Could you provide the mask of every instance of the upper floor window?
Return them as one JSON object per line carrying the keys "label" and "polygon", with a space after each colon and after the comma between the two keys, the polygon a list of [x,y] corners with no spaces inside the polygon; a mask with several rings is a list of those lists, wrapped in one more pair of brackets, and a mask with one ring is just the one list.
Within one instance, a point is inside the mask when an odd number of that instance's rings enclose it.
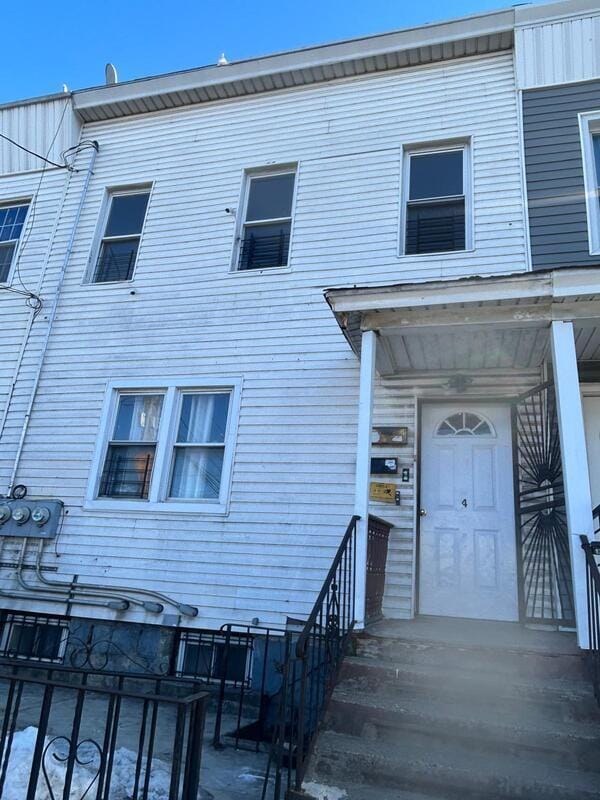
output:
{"label": "upper floor window", "polygon": [[140,500],[149,508],[171,508],[175,510],[194,510],[189,504],[209,504],[213,510],[223,510],[227,499],[232,455],[232,446],[238,389],[236,385],[219,384],[215,387],[193,386],[186,383],[158,388],[120,388],[111,390],[105,426],[91,490],[87,495],[90,502],[118,501],[120,507],[140,508]]}
{"label": "upper floor window", "polygon": [[466,189],[467,149],[466,145],[443,149],[407,151],[404,168],[404,255],[428,254],[462,250],[467,248],[467,200]]}
{"label": "upper floor window", "polygon": [[0,283],[4,283],[8,281],[11,268],[20,237],[21,237],[29,206],[29,202],[4,206],[0,206]]}
{"label": "upper floor window", "polygon": [[588,224],[589,246],[590,254],[600,254],[600,111],[579,115],[583,154],[585,190]]}
{"label": "upper floor window", "polygon": [[238,261],[237,268],[243,270],[283,267],[288,266],[296,175],[295,169],[288,168],[283,170],[248,174],[246,178],[245,193],[243,205],[243,216],[239,233]]}
{"label": "upper floor window", "polygon": [[111,192],[108,199],[106,219],[95,266],[92,281],[98,283],[132,280],[149,198],[149,189]]}

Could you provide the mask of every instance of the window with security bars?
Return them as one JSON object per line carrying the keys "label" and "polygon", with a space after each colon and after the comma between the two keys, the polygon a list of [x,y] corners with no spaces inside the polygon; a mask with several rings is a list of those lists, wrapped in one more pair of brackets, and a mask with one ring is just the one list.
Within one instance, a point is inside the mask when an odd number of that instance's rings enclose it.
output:
{"label": "window with security bars", "polygon": [[404,250],[405,255],[428,254],[464,250],[466,246],[466,221],[465,170],[466,146],[456,148],[426,152],[407,152],[405,184],[406,188]]}
{"label": "window with security bars", "polygon": [[158,504],[188,510],[204,504],[218,510],[225,502],[228,494],[233,442],[232,410],[235,388],[230,385],[214,388],[160,384],[154,389],[121,388],[111,391],[94,488],[94,499],[110,498],[120,500],[147,501],[153,508]]}
{"label": "window with security bars", "polygon": [[154,465],[163,400],[163,394],[134,394],[124,393],[119,396],[116,415],[105,458],[99,489],[99,497],[105,497],[147,499]]}
{"label": "window with security bars", "polygon": [[31,615],[6,612],[2,615],[0,641],[0,653],[1,657],[57,663],[62,663],[65,648],[69,633],[68,622],[63,619],[40,615]]}
{"label": "window with security bars", "polygon": [[288,266],[289,258],[293,203],[296,177],[296,170],[288,170],[276,172],[249,174],[246,179],[244,213],[239,242],[238,269],[243,270],[283,267]]}
{"label": "window with security bars", "polygon": [[149,197],[149,189],[132,191],[112,192],[109,197],[107,217],[95,267],[92,282],[96,283],[128,281],[132,278],[138,253]]}
{"label": "window with security bars", "polygon": [[8,281],[11,269],[19,241],[22,234],[29,206],[29,202],[4,206],[0,206],[0,283],[4,283]]}
{"label": "window with security bars", "polygon": [[198,632],[182,632],[180,639],[177,672],[179,676],[192,677],[209,683],[223,679],[227,682],[237,685],[250,685],[252,654],[252,638],[244,635],[232,634],[228,640],[226,635],[207,631]]}

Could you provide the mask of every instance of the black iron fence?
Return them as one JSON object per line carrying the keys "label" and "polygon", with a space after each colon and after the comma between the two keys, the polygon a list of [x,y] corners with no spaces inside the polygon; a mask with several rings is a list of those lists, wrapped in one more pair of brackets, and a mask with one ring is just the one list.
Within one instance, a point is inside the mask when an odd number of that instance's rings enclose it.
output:
{"label": "black iron fence", "polygon": [[262,799],[266,798],[271,787],[273,800],[280,800],[282,792],[293,789],[300,791],[313,745],[349,641],[355,622],[356,536],[358,517],[353,515],[310,615],[297,637],[289,632],[285,638],[286,653],[284,662],[277,720],[263,786]]}
{"label": "black iron fence", "polygon": [[197,800],[207,694],[190,681],[110,672],[94,673],[57,666],[25,665],[2,659],[0,663],[0,702],[2,711],[0,735],[0,796],[33,800],[43,797],[53,800],[110,800],[115,797],[143,800],[158,797],[170,800]]}
{"label": "black iron fence", "polygon": [[[589,658],[595,695],[600,706],[600,570],[599,566],[600,556],[600,541],[590,542],[586,536],[581,536],[582,547],[585,553],[586,563],[587,589],[588,630],[589,640]],[[597,516],[598,509],[594,510],[594,515]]]}
{"label": "black iron fence", "polygon": [[367,622],[371,623],[381,618],[385,584],[386,566],[389,536],[392,525],[379,517],[369,515],[368,524],[367,570],[366,581],[366,604],[365,613]]}

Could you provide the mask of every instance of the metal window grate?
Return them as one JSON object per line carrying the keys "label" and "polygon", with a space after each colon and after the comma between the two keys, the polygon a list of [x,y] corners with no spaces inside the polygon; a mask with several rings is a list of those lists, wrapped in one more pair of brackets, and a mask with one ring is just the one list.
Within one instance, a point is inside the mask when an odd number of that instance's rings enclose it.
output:
{"label": "metal window grate", "polygon": [[9,612],[2,612],[0,642],[0,657],[49,663],[62,663],[69,633],[68,622],[61,618],[42,615],[32,615]]}
{"label": "metal window grate", "polygon": [[283,228],[278,234],[271,236],[257,236],[255,230],[247,229],[241,243],[238,269],[247,270],[276,267],[286,266],[288,262],[290,239],[289,229]]}

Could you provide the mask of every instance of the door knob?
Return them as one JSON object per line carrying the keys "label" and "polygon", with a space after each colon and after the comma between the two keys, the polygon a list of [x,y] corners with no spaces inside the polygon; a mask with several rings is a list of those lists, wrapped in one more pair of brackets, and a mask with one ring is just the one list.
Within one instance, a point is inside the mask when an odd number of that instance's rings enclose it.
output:
{"label": "door knob", "polygon": [[427,512],[426,509],[422,508],[420,508],[419,513],[420,516],[423,517],[427,516]]}

